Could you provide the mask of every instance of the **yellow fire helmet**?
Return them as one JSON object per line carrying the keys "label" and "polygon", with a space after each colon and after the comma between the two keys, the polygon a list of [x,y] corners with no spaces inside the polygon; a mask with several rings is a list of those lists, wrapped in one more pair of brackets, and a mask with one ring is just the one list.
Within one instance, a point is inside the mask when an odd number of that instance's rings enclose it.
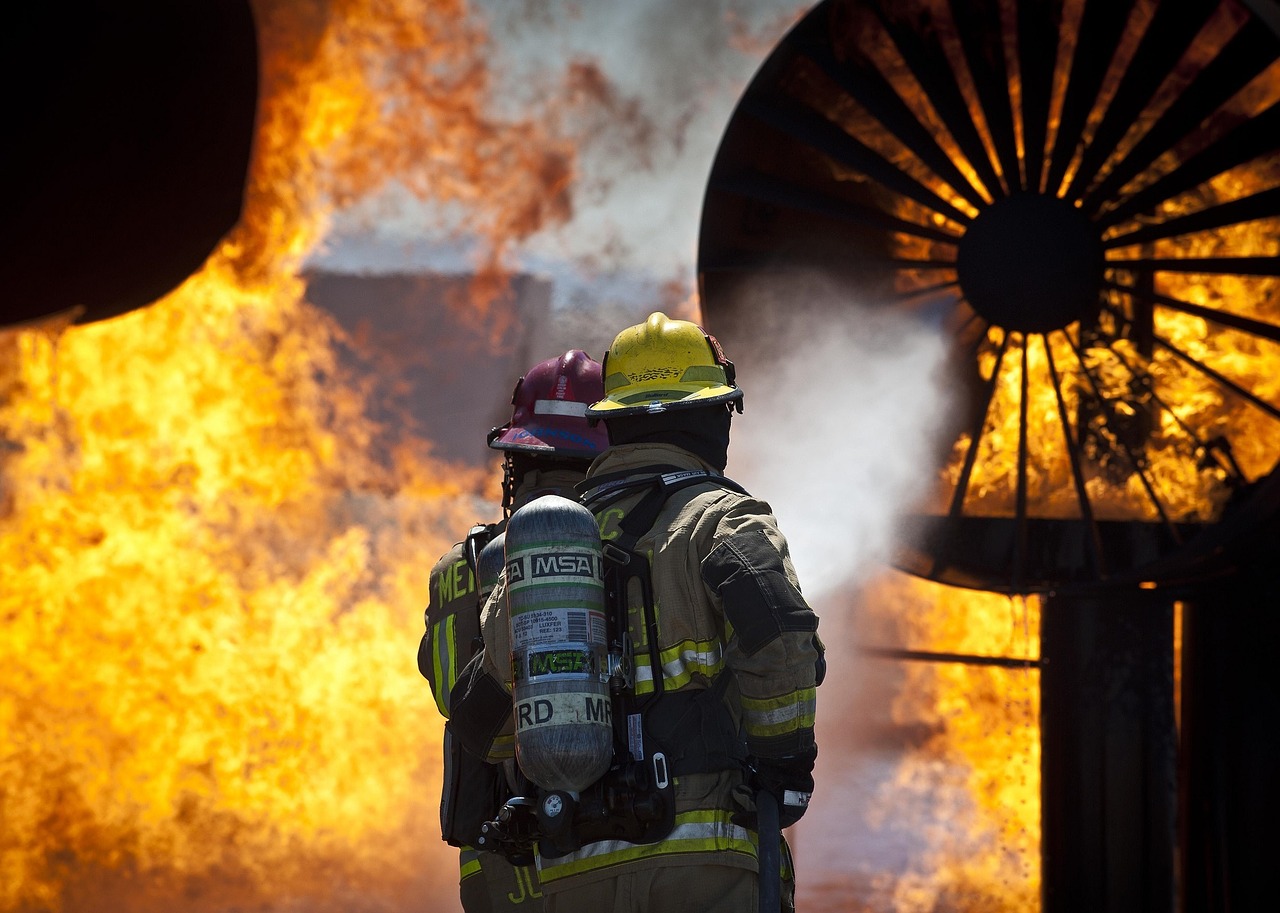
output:
{"label": "yellow fire helmet", "polygon": [[588,407],[587,418],[596,419],[627,415],[647,414],[731,402],[741,411],[742,390],[736,385],[733,363],[728,361],[715,338],[693,322],[669,318],[661,312],[653,312],[645,322],[629,327],[618,334],[603,359],[604,398]]}

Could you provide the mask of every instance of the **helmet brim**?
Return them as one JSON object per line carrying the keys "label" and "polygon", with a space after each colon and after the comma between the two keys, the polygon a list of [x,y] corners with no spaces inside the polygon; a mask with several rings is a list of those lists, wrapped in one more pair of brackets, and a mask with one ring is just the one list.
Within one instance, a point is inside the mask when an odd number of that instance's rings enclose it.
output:
{"label": "helmet brim", "polygon": [[604,443],[595,441],[582,434],[580,428],[568,427],[554,421],[530,427],[505,427],[488,442],[491,449],[591,460],[603,452]]}
{"label": "helmet brim", "polygon": [[742,390],[736,386],[669,383],[637,390],[633,388],[625,395],[610,395],[588,407],[587,418],[606,418],[620,415],[653,413],[712,405],[736,400],[742,398]]}

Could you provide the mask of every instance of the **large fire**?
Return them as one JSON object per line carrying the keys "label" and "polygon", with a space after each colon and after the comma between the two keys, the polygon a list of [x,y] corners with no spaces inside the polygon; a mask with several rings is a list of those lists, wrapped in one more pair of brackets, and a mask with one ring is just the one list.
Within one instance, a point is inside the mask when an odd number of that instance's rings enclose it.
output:
{"label": "large fire", "polygon": [[[353,376],[335,356],[338,329],[305,301],[302,261],[323,237],[330,211],[396,178],[411,191],[464,213],[456,229],[491,239],[475,274],[501,280],[505,245],[566,214],[573,152],[537,126],[487,116],[484,32],[462,3],[421,2],[304,4],[263,0],[254,4],[263,58],[259,126],[243,221],[197,274],[159,303],[116,319],[83,327],[54,324],[0,334],[0,562],[6,579],[0,598],[0,910],[353,909],[425,908],[433,892],[456,897],[456,857],[440,841],[436,824],[441,722],[413,663],[428,569],[434,558],[493,502],[490,475],[432,460],[428,448],[366,417],[372,375]],[[500,299],[501,281],[485,284],[468,307],[477,314]]]}
{"label": "large fire", "polygon": [[[433,459],[428,447],[368,418],[369,375],[350,375],[334,352],[341,332],[308,304],[300,264],[323,238],[331,210],[373,192],[391,178],[460,220],[457,229],[489,239],[469,313],[500,323],[504,253],[518,238],[568,215],[574,152],[533,118],[516,124],[486,115],[485,33],[460,0],[308,3],[254,0],[264,60],[260,126],[243,222],[190,281],[154,306],[105,323],[0,332],[0,630],[0,910],[183,909],[424,909],[456,895],[456,861],[437,831],[440,721],[412,662],[429,563],[492,503],[493,477]],[[913,815],[927,848],[876,888],[894,910],[1035,909],[1039,898],[1038,601],[961,591],[891,575],[859,597],[892,638],[919,650],[1027,658],[1026,668],[908,662],[892,717],[927,729],[888,781],[871,818],[882,824]],[[1227,494],[1222,466],[1179,444],[1178,418],[1194,414],[1234,433],[1234,457],[1247,479],[1270,469],[1280,448],[1280,425],[1220,391],[1166,350],[1090,346],[1073,331],[1009,344],[994,330],[980,348],[979,374],[1000,373],[968,499],[971,512],[1007,515],[1015,488],[1022,363],[1034,380],[1027,411],[1034,443],[1028,483],[1035,516],[1076,515],[1051,372],[1077,376],[1085,364],[1120,392],[1139,366],[1167,403],[1144,451],[1152,477],[1180,518],[1215,518]],[[1277,376],[1256,353],[1270,343],[1165,309],[1156,316],[1156,333],[1275,404]],[[1280,297],[1274,279],[1162,273],[1160,293],[1273,321]],[[1165,202],[1162,218],[1277,184],[1276,175],[1241,167],[1193,195]],[[1151,518],[1151,497],[1131,472],[1089,478],[1096,501],[1121,518]],[[1234,253],[1276,254],[1275,220],[1231,228]],[[1280,84],[1273,69],[1234,103],[1240,117],[1272,104]],[[1227,234],[1160,242],[1195,257]],[[875,46],[881,70],[913,96],[904,67]],[[949,493],[970,440],[962,436],[938,484]],[[913,173],[970,215],[974,207],[922,170]],[[929,258],[932,243],[903,237],[899,254]],[[1064,384],[1066,414],[1078,415],[1082,385]],[[906,202],[901,217],[943,223]],[[912,171],[908,157],[888,143],[882,151]],[[1066,3],[1065,38],[1080,7]],[[952,155],[963,173],[981,187],[962,155]]]}

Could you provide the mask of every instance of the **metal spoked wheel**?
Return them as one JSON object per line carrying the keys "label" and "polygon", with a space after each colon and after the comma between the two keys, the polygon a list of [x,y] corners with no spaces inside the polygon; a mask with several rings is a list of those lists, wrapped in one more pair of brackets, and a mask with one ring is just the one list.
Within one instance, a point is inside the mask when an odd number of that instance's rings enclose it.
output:
{"label": "metal spoked wheel", "polygon": [[1265,9],[1234,0],[1005,2],[994,0],[828,0],[818,5],[779,43],[745,93],[726,128],[706,192],[698,256],[703,308],[708,324],[735,347],[751,346],[740,288],[755,279],[818,269],[860,301],[908,314],[948,334],[969,411],[957,428],[930,508],[906,524],[902,565],[913,572],[945,583],[1014,592],[1185,578],[1208,573],[1225,540],[1280,506],[1274,473],[1280,448],[1280,38]]}

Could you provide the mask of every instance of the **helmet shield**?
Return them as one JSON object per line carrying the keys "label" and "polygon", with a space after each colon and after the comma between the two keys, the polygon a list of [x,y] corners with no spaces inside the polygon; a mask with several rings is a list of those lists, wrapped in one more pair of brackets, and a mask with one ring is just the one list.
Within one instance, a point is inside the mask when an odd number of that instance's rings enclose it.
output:
{"label": "helmet shield", "polygon": [[570,458],[593,459],[609,446],[605,429],[592,426],[587,420],[587,406],[603,395],[601,366],[581,350],[571,350],[559,357],[541,362],[530,369],[517,383],[512,396],[513,414],[509,423],[490,432],[488,444],[494,449]]}

